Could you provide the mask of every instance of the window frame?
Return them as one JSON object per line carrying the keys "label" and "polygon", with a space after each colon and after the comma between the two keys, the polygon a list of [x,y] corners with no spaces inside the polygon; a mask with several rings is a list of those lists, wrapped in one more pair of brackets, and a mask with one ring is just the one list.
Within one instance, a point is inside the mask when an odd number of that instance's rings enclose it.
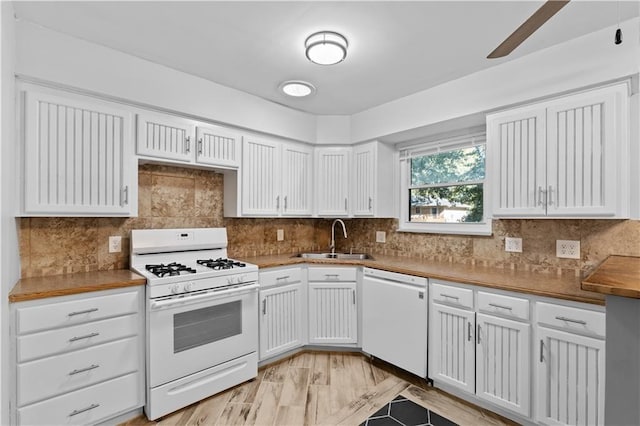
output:
{"label": "window frame", "polygon": [[[492,235],[492,215],[490,209],[490,173],[489,156],[487,151],[486,132],[482,132],[456,137],[431,141],[404,147],[400,147],[399,163],[399,200],[400,204],[398,226],[398,232],[429,233],[463,235],[476,235],[487,236]],[[462,182],[458,184],[467,184],[482,183],[483,189],[483,221],[472,223],[446,223],[410,222],[410,204],[409,195],[412,188],[410,167],[412,158],[476,146],[485,145],[485,176],[484,181]]]}

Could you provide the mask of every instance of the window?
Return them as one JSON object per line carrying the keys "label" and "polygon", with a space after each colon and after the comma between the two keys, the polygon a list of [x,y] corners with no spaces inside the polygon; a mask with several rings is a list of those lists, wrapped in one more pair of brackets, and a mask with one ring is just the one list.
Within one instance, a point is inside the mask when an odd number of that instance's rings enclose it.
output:
{"label": "window", "polygon": [[402,149],[400,154],[401,188],[401,206],[400,231],[444,233],[491,235],[491,224],[486,193],[486,146],[484,133],[452,139],[442,140]]}

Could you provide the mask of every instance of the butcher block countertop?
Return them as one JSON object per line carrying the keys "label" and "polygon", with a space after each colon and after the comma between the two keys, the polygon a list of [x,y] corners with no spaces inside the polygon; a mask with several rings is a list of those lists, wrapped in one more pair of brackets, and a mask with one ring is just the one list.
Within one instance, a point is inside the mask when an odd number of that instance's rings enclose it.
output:
{"label": "butcher block countertop", "polygon": [[58,275],[20,279],[10,292],[8,297],[10,302],[18,302],[53,297],[132,286],[143,285],[146,283],[146,278],[128,270],[108,270]]}
{"label": "butcher block countertop", "polygon": [[315,259],[294,257],[290,254],[250,257],[242,257],[243,261],[255,264],[262,268],[301,264],[322,265],[345,265],[362,266],[423,277],[476,285],[486,287],[595,304],[604,305],[604,298],[602,294],[588,291],[581,288],[580,278],[575,276],[558,275],[475,265],[468,265],[445,262],[435,262],[417,258],[382,255],[374,255],[374,259],[362,260]]}
{"label": "butcher block countertop", "polygon": [[582,282],[583,289],[608,295],[612,295],[633,298],[640,298],[640,257],[622,256],[609,256],[593,273]]}

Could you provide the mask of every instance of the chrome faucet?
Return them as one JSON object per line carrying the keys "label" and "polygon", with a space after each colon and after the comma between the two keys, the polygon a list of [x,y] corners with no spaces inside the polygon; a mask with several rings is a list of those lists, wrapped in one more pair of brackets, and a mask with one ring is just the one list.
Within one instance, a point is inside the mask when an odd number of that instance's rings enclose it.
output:
{"label": "chrome faucet", "polygon": [[331,235],[331,240],[329,248],[331,249],[331,254],[335,254],[335,227],[336,223],[340,223],[342,227],[345,240],[347,237],[347,233],[346,228],[344,222],[340,219],[335,219],[332,224]]}

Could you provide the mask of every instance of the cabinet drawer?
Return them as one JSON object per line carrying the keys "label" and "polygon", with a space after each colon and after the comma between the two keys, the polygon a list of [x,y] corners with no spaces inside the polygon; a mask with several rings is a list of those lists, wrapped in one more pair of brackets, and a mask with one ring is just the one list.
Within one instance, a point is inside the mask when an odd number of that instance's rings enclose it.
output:
{"label": "cabinet drawer", "polygon": [[17,369],[17,406],[23,406],[47,398],[94,384],[121,375],[139,370],[139,356],[138,339],[133,337],[57,356],[30,362],[19,365]]}
{"label": "cabinet drawer", "polygon": [[291,268],[287,269],[281,269],[273,271],[260,272],[260,287],[268,287],[278,285],[300,282],[302,279],[302,273],[301,268]]}
{"label": "cabinet drawer", "polygon": [[473,291],[470,289],[461,288],[432,282],[430,289],[433,302],[440,303],[473,309],[474,305],[473,300]]}
{"label": "cabinet drawer", "polygon": [[61,353],[68,352],[93,346],[115,340],[136,335],[138,331],[140,318],[137,314],[133,314],[69,327],[21,336],[17,340],[17,359],[18,363]]}
{"label": "cabinet drawer", "polygon": [[540,302],[536,304],[537,320],[538,323],[571,332],[576,332],[582,334],[595,335],[604,337],[606,333],[606,321],[605,313],[591,310]]}
{"label": "cabinet drawer", "polygon": [[308,275],[309,281],[327,281],[331,282],[338,281],[356,281],[356,268],[350,268],[330,267],[324,268],[309,268]]}
{"label": "cabinet drawer", "polygon": [[133,409],[142,406],[140,395],[140,373],[134,373],[112,380],[22,408],[18,410],[18,424],[29,425],[69,425],[94,424],[127,410]]}
{"label": "cabinet drawer", "polygon": [[43,330],[68,326],[121,315],[136,313],[138,309],[138,291],[94,297],[89,297],[77,300],[30,307],[17,308],[17,334],[23,334]]}
{"label": "cabinet drawer", "polygon": [[502,316],[525,320],[529,320],[529,300],[520,298],[490,293],[480,291],[477,298],[478,306],[478,310],[485,313],[496,314]]}

